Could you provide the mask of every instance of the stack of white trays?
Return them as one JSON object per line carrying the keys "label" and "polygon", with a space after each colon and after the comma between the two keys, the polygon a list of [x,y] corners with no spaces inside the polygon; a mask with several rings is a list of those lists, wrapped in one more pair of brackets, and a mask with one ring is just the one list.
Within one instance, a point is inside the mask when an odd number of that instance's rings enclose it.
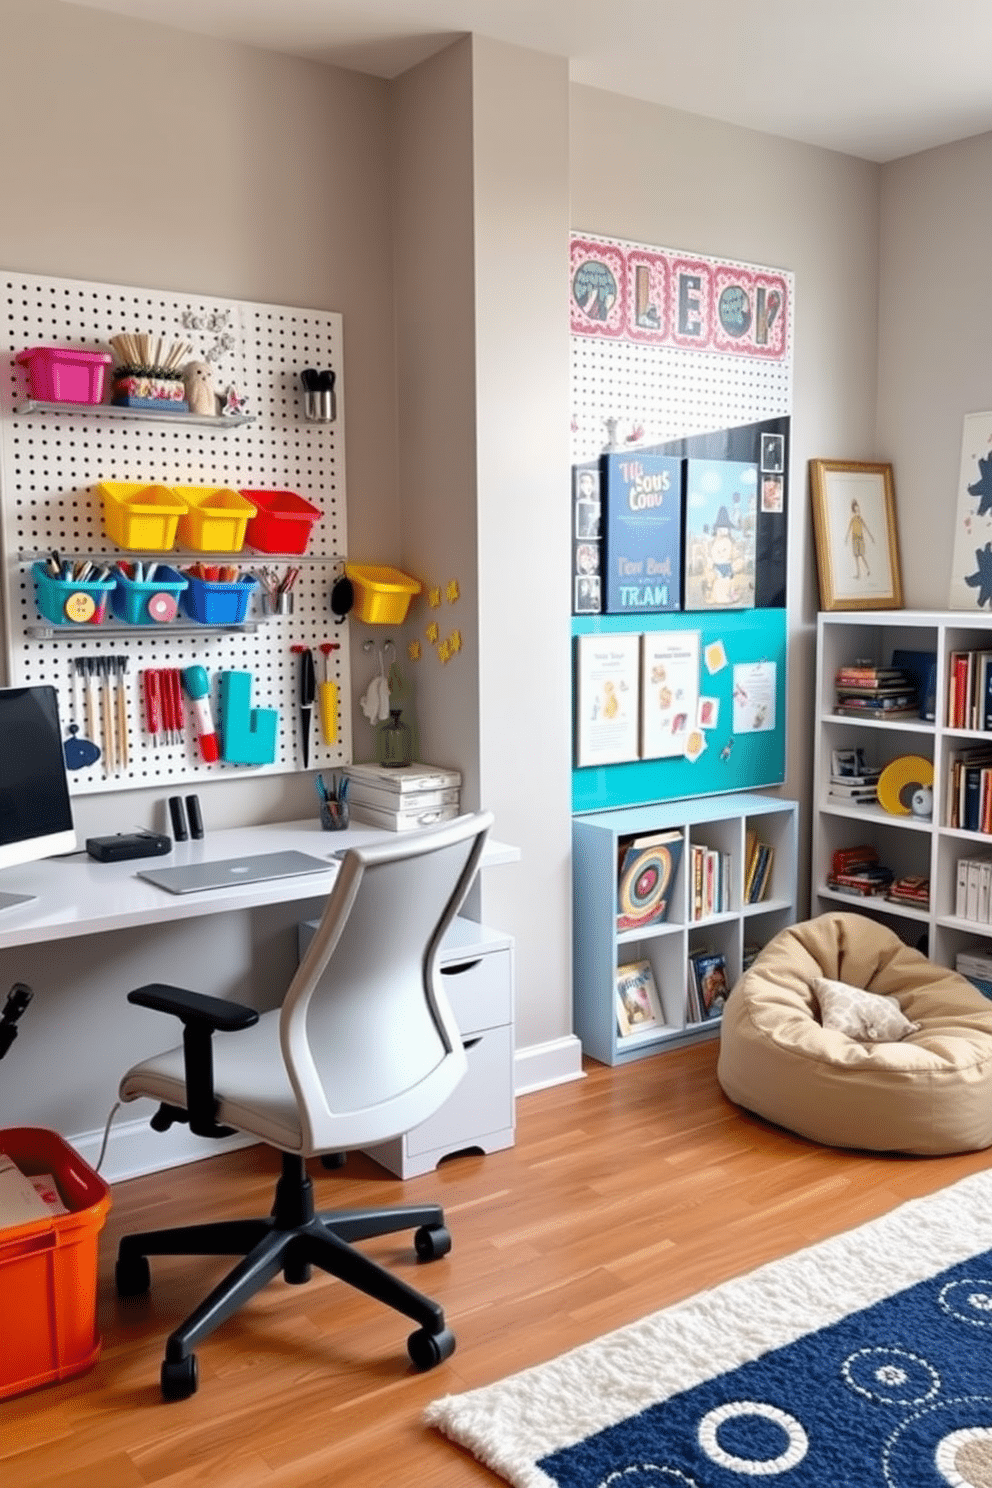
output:
{"label": "stack of white trays", "polygon": [[396,831],[413,830],[453,819],[460,813],[460,777],[459,771],[414,762],[407,766],[389,767],[376,764],[354,764],[346,767],[350,816],[353,821]]}

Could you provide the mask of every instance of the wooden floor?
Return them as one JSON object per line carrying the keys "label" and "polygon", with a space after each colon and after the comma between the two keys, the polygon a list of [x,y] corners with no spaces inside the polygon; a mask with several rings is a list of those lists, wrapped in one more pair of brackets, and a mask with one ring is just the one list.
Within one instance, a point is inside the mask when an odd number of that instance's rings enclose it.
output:
{"label": "wooden floor", "polygon": [[157,1381],[164,1337],[227,1269],[221,1261],[154,1260],[151,1295],[124,1305],[115,1296],[111,1274],[118,1235],[178,1220],[268,1212],[277,1160],[259,1147],[116,1186],[101,1246],[98,1313],[104,1344],[98,1365],[84,1376],[0,1404],[0,1482],[12,1488],[188,1488],[299,1488],[303,1485],[366,1488],[451,1488],[499,1481],[458,1448],[420,1424],[421,1409],[435,1397],[497,1380],[765,1261],[850,1227],[985,1166],[987,1154],[935,1159],[882,1158],[823,1149],[747,1117],[724,1100],[715,1079],[716,1044],[709,1042],[613,1071],[590,1063],[587,1079],[520,1099],[517,1146],[501,1155],[460,1157],[423,1178],[401,1183],[358,1155],[338,1174],[314,1168],[319,1203],[325,1207],[440,1198],[455,1241],[449,1257],[418,1267],[406,1236],[370,1242],[369,1251],[441,1301],[459,1341],[454,1358],[428,1374],[413,1373],[406,1354],[407,1321],[323,1275],[301,1289],[279,1280],[199,1348],[200,1390],[186,1403],[163,1404]]}

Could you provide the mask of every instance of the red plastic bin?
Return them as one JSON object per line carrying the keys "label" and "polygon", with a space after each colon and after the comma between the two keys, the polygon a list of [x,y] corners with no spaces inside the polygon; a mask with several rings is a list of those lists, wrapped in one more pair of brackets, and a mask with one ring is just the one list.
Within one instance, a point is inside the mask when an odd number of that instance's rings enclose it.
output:
{"label": "red plastic bin", "polygon": [[97,1361],[102,1343],[96,1327],[96,1307],[99,1234],[110,1206],[110,1193],[105,1183],[56,1132],[38,1128],[0,1129],[0,1147],[26,1175],[52,1173],[68,1213],[0,1230],[0,1317],[3,1321],[3,1347],[0,1351],[0,1400],[84,1372]]}
{"label": "red plastic bin", "polygon": [[103,397],[105,369],[114,361],[110,354],[69,348],[39,347],[25,350],[17,354],[16,361],[27,366],[31,395],[35,400],[89,404],[100,404]]}
{"label": "red plastic bin", "polygon": [[300,554],[305,553],[314,522],[322,517],[322,511],[292,491],[248,489],[241,489],[240,494],[256,507],[258,513],[248,521],[245,537],[246,544],[260,551],[269,553]]}

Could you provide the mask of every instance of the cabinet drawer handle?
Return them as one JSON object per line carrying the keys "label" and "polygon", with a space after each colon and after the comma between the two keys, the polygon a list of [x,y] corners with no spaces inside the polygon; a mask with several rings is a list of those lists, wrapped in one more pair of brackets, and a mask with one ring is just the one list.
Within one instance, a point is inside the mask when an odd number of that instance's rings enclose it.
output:
{"label": "cabinet drawer handle", "polygon": [[462,1040],[463,1049],[468,1052],[482,1042],[483,1035],[481,1034],[470,1038]]}
{"label": "cabinet drawer handle", "polygon": [[481,957],[474,960],[452,965],[450,964],[441,967],[442,975],[459,975],[469,971],[482,964],[482,959]]}

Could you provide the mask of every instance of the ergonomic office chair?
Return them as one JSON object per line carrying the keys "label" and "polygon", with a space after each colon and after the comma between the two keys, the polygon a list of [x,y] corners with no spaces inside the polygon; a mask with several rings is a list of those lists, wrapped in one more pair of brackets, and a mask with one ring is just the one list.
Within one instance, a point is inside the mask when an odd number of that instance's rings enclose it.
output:
{"label": "ergonomic office chair", "polygon": [[160,1381],[165,1399],[184,1399],[197,1390],[196,1346],[281,1270],[288,1283],[307,1282],[313,1264],[414,1319],[420,1326],[408,1339],[409,1355],[417,1369],[429,1369],[451,1355],[456,1344],[439,1306],[353,1248],[351,1242],[412,1227],[417,1257],[424,1262],[447,1254],[451,1244],[440,1205],[316,1213],[305,1159],[372,1145],[411,1130],[442,1106],[466,1071],[466,1057],[441,981],[438,954],[444,934],[462,904],[476,873],[491,815],[480,813],[379,845],[346,852],[313,939],[278,1009],[260,1014],[247,1006],[157,983],[130,992],[129,1002],[175,1015],[183,1021],[183,1045],[132,1067],[120,1084],[121,1100],[150,1097],[162,1103],[151,1122],[160,1131],[179,1120],[204,1137],[248,1132],[282,1152],[282,1169],[270,1217],[200,1224],[127,1236],[120,1241],[116,1270],[118,1294],[131,1297],[149,1290],[149,1255],[241,1255],[243,1259],[167,1340]]}

